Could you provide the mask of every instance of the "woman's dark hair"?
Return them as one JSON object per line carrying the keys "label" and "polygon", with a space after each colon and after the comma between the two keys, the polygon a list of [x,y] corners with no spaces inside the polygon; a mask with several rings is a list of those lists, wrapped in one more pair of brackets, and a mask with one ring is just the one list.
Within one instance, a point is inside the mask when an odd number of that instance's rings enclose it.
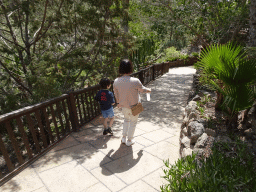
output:
{"label": "woman's dark hair", "polygon": [[99,83],[102,89],[107,89],[107,88],[111,83],[109,79],[107,78],[103,78],[99,81],[101,82]]}
{"label": "woman's dark hair", "polygon": [[119,73],[122,74],[128,74],[133,72],[133,66],[130,60],[126,59],[123,59],[120,63],[119,69]]}

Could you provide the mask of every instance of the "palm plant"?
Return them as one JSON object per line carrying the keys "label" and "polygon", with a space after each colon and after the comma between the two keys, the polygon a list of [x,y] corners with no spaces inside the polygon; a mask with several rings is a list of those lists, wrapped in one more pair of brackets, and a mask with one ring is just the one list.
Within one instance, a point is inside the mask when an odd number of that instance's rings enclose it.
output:
{"label": "palm plant", "polygon": [[253,83],[256,79],[256,61],[251,59],[247,59],[247,54],[244,52],[242,47],[229,43],[224,45],[215,45],[211,46],[202,52],[201,57],[199,61],[195,67],[201,71],[201,75],[200,82],[206,85],[211,89],[217,91],[217,99],[216,108],[220,107],[223,110],[229,114],[229,128],[234,122],[236,126],[238,111],[246,109],[250,107],[253,103],[255,99],[255,88]]}

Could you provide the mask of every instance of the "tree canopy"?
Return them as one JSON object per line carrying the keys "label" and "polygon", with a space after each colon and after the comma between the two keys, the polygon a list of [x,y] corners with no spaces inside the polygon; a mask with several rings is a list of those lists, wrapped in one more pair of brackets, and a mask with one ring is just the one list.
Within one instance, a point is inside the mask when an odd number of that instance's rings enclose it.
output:
{"label": "tree canopy", "polygon": [[86,84],[91,83],[94,79],[98,79],[102,76],[107,75],[113,78],[115,75],[117,61],[123,54],[122,42],[124,34],[120,23],[121,23],[124,11],[121,0],[112,0],[108,1],[100,0],[46,0],[44,1],[32,0],[21,1],[17,0],[10,1],[0,1],[0,75],[0,114],[8,112],[26,105],[36,103],[59,95],[73,89],[83,88]]}

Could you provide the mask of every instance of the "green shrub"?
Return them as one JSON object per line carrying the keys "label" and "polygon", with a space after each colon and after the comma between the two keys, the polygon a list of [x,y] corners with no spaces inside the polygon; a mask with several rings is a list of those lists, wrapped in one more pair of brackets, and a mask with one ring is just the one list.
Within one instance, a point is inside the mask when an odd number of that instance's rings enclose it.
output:
{"label": "green shrub", "polygon": [[190,54],[194,57],[199,57],[199,53],[195,52],[193,52]]}
{"label": "green shrub", "polygon": [[157,60],[156,63],[160,63],[168,61],[174,61],[180,58],[181,53],[178,51],[177,51],[175,47],[170,47],[166,49],[165,48],[164,55],[164,56]]}
{"label": "green shrub", "polygon": [[[190,56],[186,54],[181,54],[181,52],[176,50],[176,48],[174,47],[170,47],[166,49],[165,48],[164,55],[165,56],[163,56],[155,62],[158,63],[169,62],[178,60],[179,59],[185,61],[183,62],[189,61]],[[198,57],[198,53],[194,53],[197,54]]]}
{"label": "green shrub", "polygon": [[188,55],[180,55],[179,59],[186,61],[190,58],[189,57]]}
{"label": "green shrub", "polygon": [[[222,142],[215,143],[212,149],[212,155],[205,161],[201,159],[199,161],[202,165],[197,164],[195,160],[196,154],[194,153],[190,156],[185,157],[178,160],[174,165],[170,165],[168,160],[163,162],[167,168],[163,170],[165,174],[164,178],[168,181],[168,184],[160,187],[162,192],[185,192],[212,191],[212,192],[219,191],[256,191],[256,179],[255,168],[253,165],[254,156],[248,151],[248,149],[245,144],[240,141],[237,138],[235,143],[234,141],[234,146],[226,143],[220,143]],[[235,151],[231,150],[235,147]],[[225,155],[229,153],[229,156]]]}

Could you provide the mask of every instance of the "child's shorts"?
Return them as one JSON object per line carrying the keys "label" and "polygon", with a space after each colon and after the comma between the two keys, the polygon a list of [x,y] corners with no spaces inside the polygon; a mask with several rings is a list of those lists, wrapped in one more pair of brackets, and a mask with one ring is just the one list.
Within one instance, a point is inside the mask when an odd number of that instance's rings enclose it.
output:
{"label": "child's shorts", "polygon": [[110,118],[114,117],[114,113],[113,108],[112,106],[111,108],[107,110],[103,110],[101,111],[102,113],[103,118]]}

